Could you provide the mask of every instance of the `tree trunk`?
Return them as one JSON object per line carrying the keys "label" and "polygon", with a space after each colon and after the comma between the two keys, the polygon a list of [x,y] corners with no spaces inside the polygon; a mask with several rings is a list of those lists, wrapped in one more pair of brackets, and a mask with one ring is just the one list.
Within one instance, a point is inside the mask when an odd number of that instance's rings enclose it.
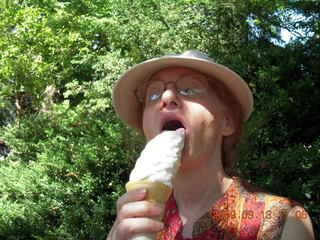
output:
{"label": "tree trunk", "polygon": [[50,114],[52,110],[53,100],[54,93],[56,92],[56,87],[53,85],[48,85],[42,95],[43,101],[40,106],[39,111],[39,113],[45,113]]}
{"label": "tree trunk", "polygon": [[16,87],[15,89],[14,87],[13,92],[14,90],[14,96],[15,100],[14,98],[15,110],[15,121],[18,126],[20,123],[21,116],[22,110],[19,92]]}

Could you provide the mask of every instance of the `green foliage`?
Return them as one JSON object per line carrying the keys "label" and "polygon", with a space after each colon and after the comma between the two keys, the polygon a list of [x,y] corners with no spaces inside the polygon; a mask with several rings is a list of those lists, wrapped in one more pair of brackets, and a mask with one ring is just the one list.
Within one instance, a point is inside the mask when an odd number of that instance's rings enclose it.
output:
{"label": "green foliage", "polygon": [[318,62],[319,58],[319,39],[304,39],[305,43],[297,40],[283,47],[276,46],[269,42],[259,40],[251,42],[257,55],[253,56],[249,53],[243,55],[249,66],[245,74],[251,80],[249,84],[255,96],[255,111],[246,126],[245,135],[245,140],[240,151],[241,157],[238,168],[243,175],[253,183],[258,186],[280,195],[289,197],[305,205],[312,218],[315,231],[317,236],[320,222],[319,215],[319,206],[320,198],[317,190],[319,182],[318,172],[319,166],[319,141],[320,131],[319,124],[318,103],[320,99],[318,78],[319,74]]}
{"label": "green foliage", "polygon": [[[123,183],[127,181],[128,170],[137,154],[139,140],[137,135],[125,127],[115,116],[110,98],[113,75],[111,74],[97,81],[81,84],[75,82],[68,84],[65,93],[66,100],[56,105],[50,114],[38,114],[22,120],[19,125],[4,127],[1,132],[1,138],[11,147],[11,152],[7,158],[1,161],[0,175],[2,180],[0,186],[1,197],[0,206],[0,236],[15,236],[22,239],[104,239],[106,234],[112,223],[115,213],[115,201],[124,192]],[[115,74],[124,70],[116,54],[111,54],[101,60],[100,65],[96,65],[97,72],[102,68]],[[74,106],[70,105],[70,98],[83,94],[83,99]],[[136,145],[128,139],[136,140]]]}
{"label": "green foliage", "polygon": [[[249,83],[255,97],[255,111],[246,126],[246,134],[241,153],[238,169],[255,185],[303,203],[311,214],[315,230],[319,228],[320,218],[318,186],[320,181],[317,171],[319,167],[319,116],[318,112],[319,92],[319,3],[312,1],[249,0],[180,1],[158,0],[131,1],[97,0],[92,1],[27,0],[23,1],[0,1],[0,127],[0,144],[5,143],[11,150],[9,155],[0,159],[0,239],[104,239],[115,218],[115,201],[123,192],[128,173],[142,146],[140,136],[123,125],[117,117],[112,106],[111,95],[114,82],[121,73],[130,66],[144,60],[172,52],[181,52],[187,49],[198,49],[207,53],[217,61],[234,69]],[[280,29],[288,29],[298,37],[286,45],[280,39]],[[48,86],[53,86],[57,90],[49,97],[43,94]],[[302,14],[303,19],[296,19],[294,14]]]}

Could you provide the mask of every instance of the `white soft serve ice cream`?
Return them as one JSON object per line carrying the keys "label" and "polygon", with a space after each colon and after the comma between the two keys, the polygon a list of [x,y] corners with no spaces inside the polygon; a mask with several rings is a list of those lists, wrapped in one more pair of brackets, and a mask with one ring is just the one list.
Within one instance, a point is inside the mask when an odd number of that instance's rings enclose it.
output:
{"label": "white soft serve ice cream", "polygon": [[181,128],[174,131],[165,131],[158,135],[148,142],[137,161],[136,162],[135,167],[132,171],[130,175],[130,181],[147,180],[154,182],[161,182],[171,187],[172,187],[172,181],[180,166],[180,162],[181,154],[184,144],[185,133],[184,129]]}

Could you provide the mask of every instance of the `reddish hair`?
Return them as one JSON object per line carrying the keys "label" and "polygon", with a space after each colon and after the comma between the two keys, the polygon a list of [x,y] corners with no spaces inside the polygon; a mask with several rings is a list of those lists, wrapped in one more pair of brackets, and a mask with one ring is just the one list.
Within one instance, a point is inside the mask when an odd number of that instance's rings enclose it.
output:
{"label": "reddish hair", "polygon": [[222,161],[223,167],[226,172],[231,175],[235,175],[235,166],[237,161],[236,156],[236,150],[242,138],[243,132],[244,121],[243,120],[244,118],[242,113],[241,108],[238,102],[228,88],[225,87],[219,80],[210,78],[212,80],[208,82],[217,95],[219,99],[223,104],[230,112],[234,122],[235,122],[236,126],[234,133],[228,136],[223,137],[222,144],[222,150],[221,148],[222,156]]}

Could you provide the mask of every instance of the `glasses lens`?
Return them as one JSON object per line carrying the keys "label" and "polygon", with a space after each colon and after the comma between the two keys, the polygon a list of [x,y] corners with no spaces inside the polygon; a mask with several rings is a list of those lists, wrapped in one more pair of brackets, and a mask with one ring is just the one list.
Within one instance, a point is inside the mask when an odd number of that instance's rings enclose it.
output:
{"label": "glasses lens", "polygon": [[164,83],[160,81],[149,81],[151,82],[146,82],[140,86],[137,90],[137,93],[136,93],[139,100],[139,101],[143,102],[152,101],[156,100],[161,97],[162,94],[164,89]]}
{"label": "glasses lens", "polygon": [[189,97],[203,93],[206,89],[206,82],[204,77],[200,75],[191,75],[189,76],[184,76],[179,79],[176,84],[179,93],[185,96],[191,96]]}
{"label": "glasses lens", "polygon": [[152,101],[156,100],[160,98],[164,90],[164,83],[161,81],[150,81],[148,85],[147,86],[145,95],[146,101]]}

